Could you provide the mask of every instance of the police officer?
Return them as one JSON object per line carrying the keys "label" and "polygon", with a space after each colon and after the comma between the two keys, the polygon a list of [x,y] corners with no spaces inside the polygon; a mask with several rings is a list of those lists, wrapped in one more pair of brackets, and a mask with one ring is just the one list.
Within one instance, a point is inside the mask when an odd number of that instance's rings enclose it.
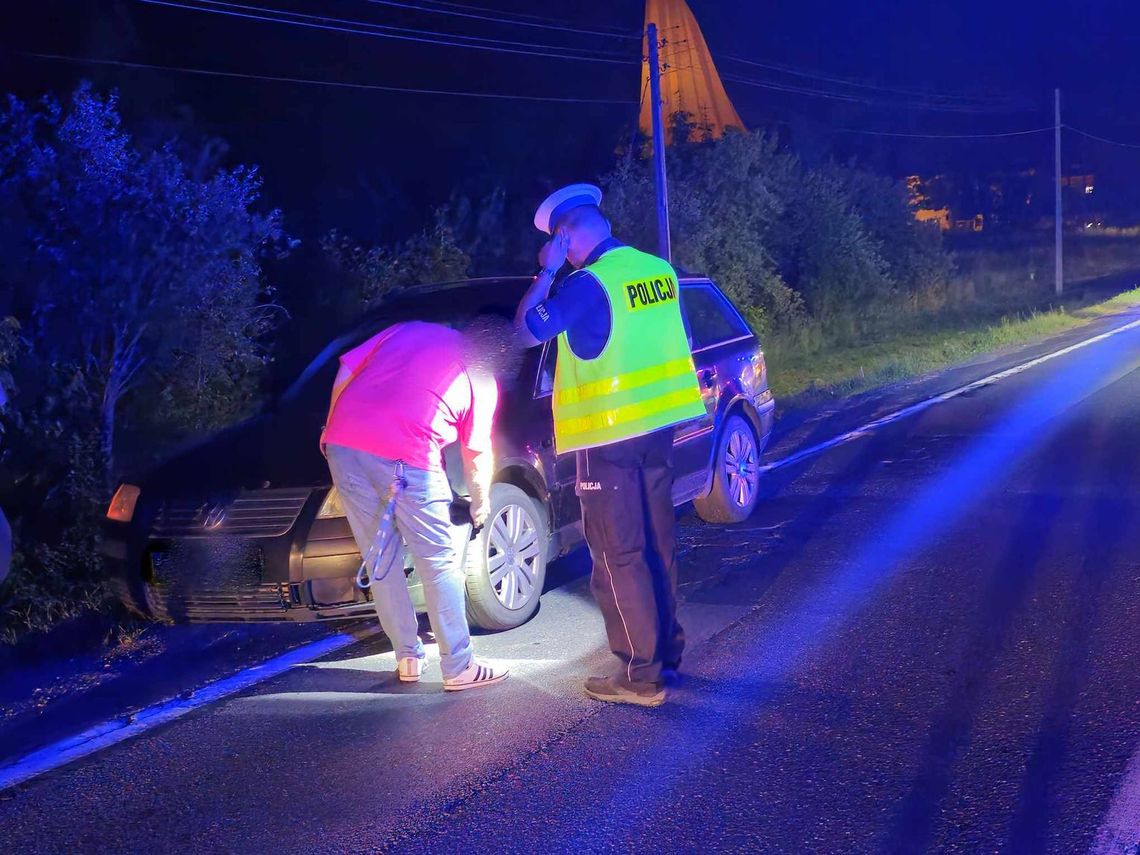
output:
{"label": "police officer", "polygon": [[[610,647],[622,664],[613,674],[586,680],[586,694],[599,700],[657,706],[665,701],[664,671],[675,670],[680,662],[684,636],[676,617],[677,566],[675,560],[672,451],[673,426],[705,414],[680,309],[677,275],[668,262],[625,245],[612,236],[610,224],[599,209],[602,193],[594,185],[576,184],[552,193],[535,212],[535,226],[552,237],[538,255],[542,269],[517,309],[516,324],[530,346],[557,337],[557,361],[552,401],[557,452],[577,453],[577,492],[593,564],[591,587],[603,615]],[[551,284],[567,259],[576,268],[550,297]]]}

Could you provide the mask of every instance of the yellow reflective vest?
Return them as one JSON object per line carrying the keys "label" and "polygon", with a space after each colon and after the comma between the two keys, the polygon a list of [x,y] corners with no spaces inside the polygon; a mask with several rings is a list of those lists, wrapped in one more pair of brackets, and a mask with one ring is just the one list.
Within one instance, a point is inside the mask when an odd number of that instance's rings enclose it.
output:
{"label": "yellow reflective vest", "polygon": [[558,355],[553,391],[553,410],[556,446],[559,453],[601,446],[640,436],[706,414],[681,315],[677,274],[666,261],[628,246],[612,249],[586,268],[601,283],[610,304],[611,332],[603,351],[595,359],[581,359],[572,352],[566,332],[558,335]]}

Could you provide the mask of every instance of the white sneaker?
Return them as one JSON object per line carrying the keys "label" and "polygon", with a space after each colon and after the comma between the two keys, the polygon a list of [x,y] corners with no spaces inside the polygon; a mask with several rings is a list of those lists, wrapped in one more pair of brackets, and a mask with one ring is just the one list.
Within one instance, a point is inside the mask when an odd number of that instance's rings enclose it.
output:
{"label": "white sneaker", "polygon": [[407,657],[399,659],[397,671],[400,682],[419,682],[422,673],[423,661],[416,657]]}
{"label": "white sneaker", "polygon": [[509,669],[500,665],[493,665],[473,659],[467,668],[458,675],[444,680],[444,691],[458,691],[488,686],[505,680],[509,675]]}

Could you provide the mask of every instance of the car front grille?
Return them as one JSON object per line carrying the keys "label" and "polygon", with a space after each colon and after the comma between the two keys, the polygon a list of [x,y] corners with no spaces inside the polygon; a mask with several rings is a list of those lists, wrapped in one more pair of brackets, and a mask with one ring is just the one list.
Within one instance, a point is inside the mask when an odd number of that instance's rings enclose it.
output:
{"label": "car front grille", "polygon": [[151,536],[157,538],[190,538],[235,536],[240,537],[275,537],[287,533],[295,522],[310,494],[308,489],[268,489],[242,492],[230,502],[172,499],[163,503],[152,527]]}
{"label": "car front grille", "polygon": [[291,586],[287,583],[271,583],[227,590],[172,590],[171,586],[159,583],[148,590],[148,603],[153,614],[160,619],[194,622],[237,621],[280,621],[291,606]]}

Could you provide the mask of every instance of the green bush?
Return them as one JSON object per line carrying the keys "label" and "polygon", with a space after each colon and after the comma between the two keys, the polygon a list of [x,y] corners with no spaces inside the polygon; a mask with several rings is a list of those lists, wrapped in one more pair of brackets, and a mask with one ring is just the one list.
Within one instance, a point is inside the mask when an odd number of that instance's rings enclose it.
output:
{"label": "green bush", "polygon": [[[674,257],[679,266],[712,275],[738,305],[745,307],[753,326],[812,348],[826,341],[857,339],[894,324],[900,314],[937,311],[947,302],[951,264],[937,230],[914,222],[904,186],[895,181],[834,163],[811,170],[793,155],[781,150],[774,138],[762,132],[726,134],[722,139],[678,143],[667,150]],[[652,161],[627,152],[603,180],[606,192],[605,208],[620,236],[647,249],[657,246]]]}
{"label": "green bush", "polygon": [[270,356],[265,340],[280,313],[260,270],[263,257],[288,250],[279,212],[256,210],[261,184],[255,169],[222,169],[209,155],[210,145],[190,163],[185,145],[142,146],[122,127],[115,96],[102,96],[83,84],[65,104],[49,98],[33,106],[10,97],[0,115],[0,251],[5,259],[0,282],[10,296],[13,315],[0,342],[1,377],[12,393],[4,424],[2,503],[12,519],[18,557],[11,577],[0,589],[0,632],[5,638],[97,604],[102,592],[96,546],[100,519],[119,474],[158,453],[155,436],[178,439],[234,421],[259,405],[261,379]]}
{"label": "green bush", "polygon": [[394,246],[366,246],[334,230],[323,238],[321,246],[333,269],[348,280],[357,291],[360,303],[367,307],[378,305],[393,291],[403,287],[460,280],[467,276],[471,265],[470,255],[457,244],[454,233],[447,222],[448,210],[442,207],[436,211],[434,226]]}

